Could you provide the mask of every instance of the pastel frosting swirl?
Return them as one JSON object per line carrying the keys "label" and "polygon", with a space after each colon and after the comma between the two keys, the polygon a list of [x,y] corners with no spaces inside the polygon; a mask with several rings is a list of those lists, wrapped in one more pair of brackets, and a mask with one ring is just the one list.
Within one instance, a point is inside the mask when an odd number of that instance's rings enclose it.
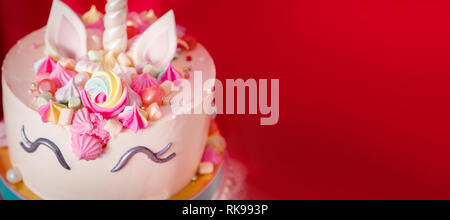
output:
{"label": "pastel frosting swirl", "polygon": [[128,96],[128,88],[122,82],[120,78],[116,75],[110,72],[99,72],[94,74],[90,80],[86,84],[84,90],[81,91],[81,97],[84,105],[90,110],[95,113],[99,113],[106,118],[111,118],[116,116],[122,112],[126,105]]}

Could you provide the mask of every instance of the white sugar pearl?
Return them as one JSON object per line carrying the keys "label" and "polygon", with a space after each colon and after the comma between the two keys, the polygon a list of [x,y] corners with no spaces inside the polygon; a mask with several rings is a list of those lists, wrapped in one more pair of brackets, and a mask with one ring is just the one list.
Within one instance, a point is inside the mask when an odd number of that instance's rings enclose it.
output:
{"label": "white sugar pearl", "polygon": [[21,182],[22,180],[22,176],[20,172],[17,168],[13,168],[9,170],[8,171],[6,175],[7,181],[12,184],[16,184]]}
{"label": "white sugar pearl", "polygon": [[78,73],[75,77],[75,84],[79,86],[84,86],[84,85],[89,79],[90,78],[88,73],[84,72],[82,72]]}

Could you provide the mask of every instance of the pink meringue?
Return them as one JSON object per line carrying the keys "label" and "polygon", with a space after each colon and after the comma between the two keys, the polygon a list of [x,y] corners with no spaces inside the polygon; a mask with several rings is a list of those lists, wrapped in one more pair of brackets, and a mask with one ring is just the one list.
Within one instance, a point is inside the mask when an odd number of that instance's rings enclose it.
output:
{"label": "pink meringue", "polygon": [[131,85],[131,87],[136,93],[141,94],[142,91],[149,87],[155,86],[159,86],[158,80],[155,78],[149,75],[149,74],[144,73],[140,75],[136,77],[135,77]]}
{"label": "pink meringue", "polygon": [[170,63],[168,68],[165,72],[161,78],[161,83],[165,82],[165,81],[169,80],[173,82],[175,82],[180,79],[182,78],[181,74],[176,71],[172,64],[173,63]]}
{"label": "pink meringue", "polygon": [[222,161],[222,157],[220,153],[220,152],[217,151],[214,146],[210,146],[206,148],[201,161],[204,162],[209,162],[216,166],[220,165],[221,161]]}
{"label": "pink meringue", "polygon": [[90,114],[91,114],[88,109],[84,108],[78,111],[77,111],[73,119],[73,122],[71,128],[70,128],[72,133],[81,134],[88,134],[93,130],[94,126],[92,122],[91,121]]}
{"label": "pink meringue", "polygon": [[38,73],[51,73],[54,69],[56,66],[56,61],[50,56],[48,56],[41,65],[38,70]]}
{"label": "pink meringue", "polygon": [[132,106],[136,104],[138,106],[142,106],[143,103],[142,102],[141,96],[135,92],[130,88],[128,88],[129,90],[127,102],[127,106]]}
{"label": "pink meringue", "polygon": [[109,143],[110,138],[110,134],[104,128],[107,122],[100,114],[90,112],[87,108],[83,108],[76,113],[73,119],[72,125],[70,129],[73,134],[94,136],[100,139],[105,144]]}
{"label": "pink meringue", "polygon": [[49,122],[48,119],[48,115],[47,113],[49,112],[51,103],[49,102],[48,104],[41,106],[38,110],[38,112],[41,117],[42,122],[46,123]]}
{"label": "pink meringue", "polygon": [[136,134],[138,130],[142,129],[146,129],[149,125],[148,121],[147,120],[147,113],[143,110],[142,110],[135,105],[131,109],[129,108],[125,110],[125,112],[120,114],[119,117],[119,121],[122,122],[124,128],[132,130]]}
{"label": "pink meringue", "polygon": [[60,88],[66,85],[76,74],[75,72],[68,70],[64,69],[64,67],[58,63],[51,73],[50,75],[50,79],[55,82],[56,85]]}
{"label": "pink meringue", "polygon": [[89,161],[94,160],[100,157],[103,152],[104,148],[104,144],[100,139],[93,136],[87,135],[72,134],[72,149],[74,153],[79,160],[84,160]]}

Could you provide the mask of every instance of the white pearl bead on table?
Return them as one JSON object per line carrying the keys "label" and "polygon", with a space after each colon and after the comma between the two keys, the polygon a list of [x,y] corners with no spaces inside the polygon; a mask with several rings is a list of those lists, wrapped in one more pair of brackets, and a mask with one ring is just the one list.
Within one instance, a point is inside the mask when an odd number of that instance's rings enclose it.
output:
{"label": "white pearl bead on table", "polygon": [[20,183],[22,180],[22,176],[20,171],[16,168],[9,169],[6,175],[6,178],[9,183],[14,184]]}

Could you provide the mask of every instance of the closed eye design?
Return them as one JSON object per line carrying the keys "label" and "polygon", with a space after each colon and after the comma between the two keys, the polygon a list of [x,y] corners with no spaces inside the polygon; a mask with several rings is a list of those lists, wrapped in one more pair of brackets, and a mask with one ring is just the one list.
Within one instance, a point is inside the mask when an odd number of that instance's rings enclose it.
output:
{"label": "closed eye design", "polygon": [[148,156],[149,159],[156,163],[165,163],[169,161],[175,157],[177,153],[174,153],[165,158],[159,158],[163,155],[171,148],[172,144],[173,143],[169,143],[164,149],[157,153],[152,152],[149,148],[141,146],[135,147],[127,151],[121,158],[117,164],[111,171],[113,173],[120,171],[129,161],[135,155],[139,153],[142,153]]}
{"label": "closed eye design", "polygon": [[[161,156],[168,152],[172,146],[172,143],[170,143],[163,149],[157,153],[152,152],[149,148],[142,146],[135,147],[129,150],[122,156],[117,164],[110,172],[115,173],[123,169],[126,165],[136,154],[141,153],[147,155],[149,159],[156,163],[160,163],[160,164],[168,162],[173,159],[176,155],[176,153],[172,153],[172,154],[165,158],[161,158]],[[29,153],[33,153],[42,145],[47,147],[53,151],[62,167],[68,170],[71,170],[58,146],[53,142],[48,139],[44,138],[40,138],[33,142],[27,137],[25,130],[25,126],[22,126],[21,132],[23,141],[19,143],[25,151]]]}
{"label": "closed eye design", "polygon": [[25,132],[25,126],[22,126],[22,138],[24,142],[19,143],[25,151],[29,153],[33,153],[42,145],[46,146],[47,147],[53,151],[62,167],[63,167],[68,170],[72,170],[71,169],[67,163],[59,148],[56,144],[49,140],[45,138],[40,138],[35,141],[34,142],[30,141]]}

